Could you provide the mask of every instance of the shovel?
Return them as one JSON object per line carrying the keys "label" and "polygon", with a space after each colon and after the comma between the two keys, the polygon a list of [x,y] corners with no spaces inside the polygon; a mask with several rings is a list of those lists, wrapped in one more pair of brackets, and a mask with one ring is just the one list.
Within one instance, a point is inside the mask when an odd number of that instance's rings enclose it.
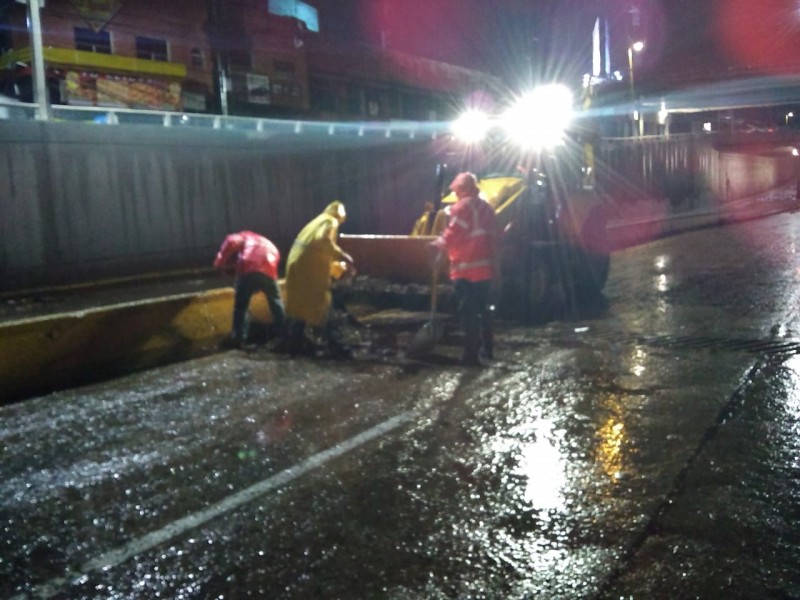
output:
{"label": "shovel", "polygon": [[431,286],[431,312],[430,319],[415,335],[410,342],[406,350],[406,356],[412,358],[423,356],[432,352],[438,342],[443,336],[443,325],[436,320],[437,292],[438,275],[441,259],[441,253],[438,254],[434,263]]}

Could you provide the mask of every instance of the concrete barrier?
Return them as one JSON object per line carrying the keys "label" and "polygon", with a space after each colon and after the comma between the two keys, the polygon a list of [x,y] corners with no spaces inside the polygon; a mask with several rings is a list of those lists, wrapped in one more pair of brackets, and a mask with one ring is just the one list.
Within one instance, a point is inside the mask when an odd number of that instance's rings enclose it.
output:
{"label": "concrete barrier", "polygon": [[[10,322],[0,325],[0,402],[7,403],[27,397],[214,352],[219,341],[230,333],[233,296],[231,287],[201,293],[189,293]],[[270,321],[269,307],[260,294],[250,304],[255,320]]]}

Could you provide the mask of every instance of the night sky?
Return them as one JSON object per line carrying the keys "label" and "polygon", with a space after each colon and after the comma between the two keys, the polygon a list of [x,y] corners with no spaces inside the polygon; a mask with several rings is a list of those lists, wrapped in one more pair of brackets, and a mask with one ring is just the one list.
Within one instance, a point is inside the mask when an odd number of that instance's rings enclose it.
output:
{"label": "night sky", "polygon": [[[552,0],[317,0],[313,4],[319,8],[321,30],[335,36],[360,40],[377,45],[385,44],[387,48],[467,67],[481,69],[504,76],[525,76],[547,50],[545,26]],[[589,46],[591,27],[591,22],[586,27],[585,36],[586,52],[590,51]]]}
{"label": "night sky", "polygon": [[383,40],[388,48],[491,72],[512,81],[524,82],[532,77],[577,82],[591,66],[591,33],[595,18],[602,14],[608,18],[611,31],[613,68],[624,72],[627,68],[627,46],[634,38],[646,40],[646,50],[636,57],[642,77],[667,78],[684,74],[724,74],[747,68],[767,72],[797,70],[800,41],[800,3],[796,0],[310,0],[319,9],[321,29],[333,35],[380,45]]}

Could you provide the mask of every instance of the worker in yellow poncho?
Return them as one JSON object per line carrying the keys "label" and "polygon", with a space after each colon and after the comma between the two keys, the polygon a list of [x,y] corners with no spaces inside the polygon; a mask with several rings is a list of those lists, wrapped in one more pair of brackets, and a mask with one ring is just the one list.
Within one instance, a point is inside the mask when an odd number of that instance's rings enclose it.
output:
{"label": "worker in yellow poncho", "polygon": [[286,316],[292,320],[288,343],[290,352],[297,353],[309,350],[304,334],[306,325],[319,328],[326,328],[325,333],[332,350],[344,352],[327,327],[331,300],[332,267],[337,266],[343,260],[351,269],[353,264],[352,257],[341,249],[337,244],[339,226],[346,220],[346,213],[344,203],[335,200],[327,206],[324,211],[305,226],[297,236],[289,253],[286,271],[285,284]]}
{"label": "worker in yellow poncho", "polygon": [[413,237],[420,236],[430,236],[435,215],[433,202],[425,202],[423,214],[418,218],[413,227],[410,235]]}

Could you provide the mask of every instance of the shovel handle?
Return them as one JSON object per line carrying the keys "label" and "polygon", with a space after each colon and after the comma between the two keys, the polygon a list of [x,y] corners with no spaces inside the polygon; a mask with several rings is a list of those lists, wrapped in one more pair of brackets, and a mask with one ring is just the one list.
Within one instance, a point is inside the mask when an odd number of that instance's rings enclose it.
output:
{"label": "shovel handle", "polygon": [[436,256],[433,264],[431,284],[431,319],[432,321],[436,312],[437,302],[438,274],[440,268],[442,257],[442,253],[440,250]]}

